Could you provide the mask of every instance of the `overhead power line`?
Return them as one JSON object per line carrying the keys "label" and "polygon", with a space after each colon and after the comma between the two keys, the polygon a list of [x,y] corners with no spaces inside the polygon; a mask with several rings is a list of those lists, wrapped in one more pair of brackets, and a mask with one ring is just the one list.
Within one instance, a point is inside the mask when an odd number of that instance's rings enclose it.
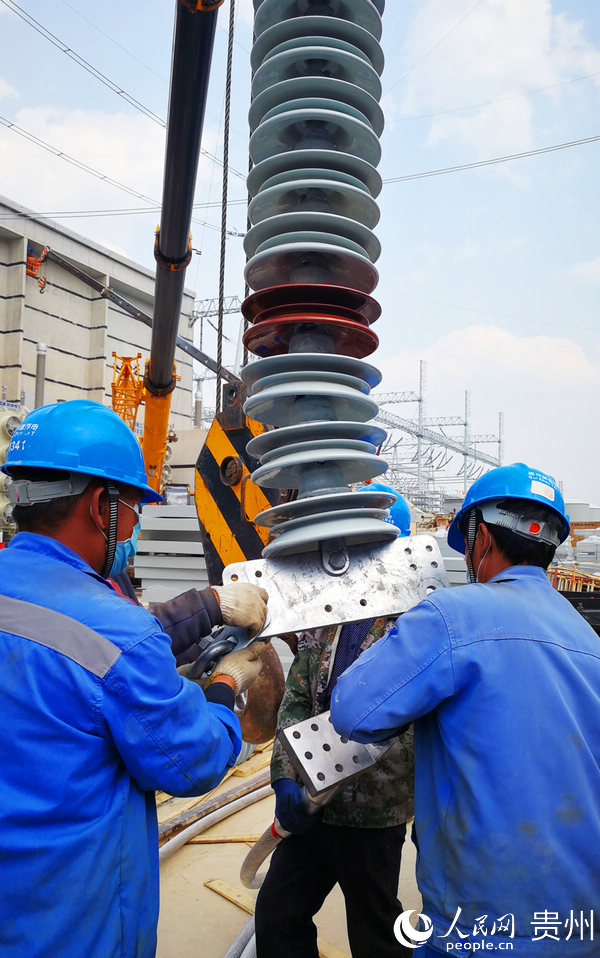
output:
{"label": "overhead power line", "polygon": [[[157,200],[127,186],[63,152],[58,150],[40,138],[18,126],[7,118],[0,116],[0,123],[9,129],[66,162],[104,182],[150,204],[156,210],[161,210],[161,205]],[[192,221],[197,224],[219,232],[221,227],[197,219],[192,216]],[[236,230],[230,230],[227,235],[240,236],[244,234]]]}
{"label": "overhead power line", "polygon": [[600,135],[589,137],[523,152],[444,168],[384,179],[383,183],[388,184],[407,181],[489,166],[511,161],[532,156],[540,155],[599,141]]}
{"label": "overhead power line", "polygon": [[[113,81],[105,74],[73,50],[59,38],[23,9],[13,0],[0,0],[0,2],[33,29],[92,76],[124,100],[135,109],[165,129],[167,122]],[[223,166],[223,162],[220,158],[201,147],[200,152],[218,165]],[[228,171],[241,179],[245,179],[245,175],[230,167]]]}
{"label": "overhead power line", "polygon": [[534,95],[558,88],[569,84],[586,80],[594,79],[600,75],[600,72],[574,77],[544,87],[531,89],[481,102],[446,109],[428,113],[418,114],[397,114],[396,119],[406,120],[427,119],[432,119],[436,117],[457,113],[480,108],[516,99]]}
{"label": "overhead power line", "polygon": [[444,40],[460,26],[474,11],[484,0],[478,0],[475,4],[428,50],[422,55],[420,59],[413,64],[385,93],[389,93],[411,73],[433,52],[442,44]]}

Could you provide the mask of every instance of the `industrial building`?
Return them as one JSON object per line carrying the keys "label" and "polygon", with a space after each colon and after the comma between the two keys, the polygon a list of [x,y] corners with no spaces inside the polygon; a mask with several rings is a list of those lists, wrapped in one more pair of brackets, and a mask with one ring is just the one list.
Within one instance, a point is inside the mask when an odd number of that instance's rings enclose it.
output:
{"label": "industrial building", "polygon": [[[46,347],[43,401],[47,403],[85,397],[110,406],[114,362],[113,351],[119,356],[141,356],[141,370],[150,350],[151,330],[54,262],[47,261],[37,268],[36,260],[47,246],[146,313],[153,314],[154,272],[136,264],[7,199],[0,197],[0,383],[3,401],[21,403],[30,410],[35,404],[36,365],[44,367],[35,356],[39,345]],[[171,407],[172,424],[176,432],[192,428],[192,402],[193,374],[191,358],[179,350],[176,357],[178,381]],[[193,292],[185,290],[178,332],[181,337],[187,337],[194,303]],[[138,416],[143,424],[143,405]]]}

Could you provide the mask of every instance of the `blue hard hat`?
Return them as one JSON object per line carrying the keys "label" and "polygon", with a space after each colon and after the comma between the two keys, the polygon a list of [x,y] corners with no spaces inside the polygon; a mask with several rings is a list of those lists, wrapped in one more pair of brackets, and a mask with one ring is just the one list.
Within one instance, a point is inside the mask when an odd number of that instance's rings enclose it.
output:
{"label": "blue hard hat", "polygon": [[12,467],[19,467],[64,470],[73,473],[100,477],[137,488],[142,492],[142,503],[161,502],[163,497],[147,484],[144,461],[140,445],[130,428],[116,413],[99,403],[88,400],[74,400],[40,407],[28,414],[13,434],[2,471],[10,474]]}
{"label": "blue hard hat", "polygon": [[411,520],[409,507],[402,495],[388,485],[374,482],[371,482],[363,487],[363,491],[375,491],[387,493],[396,496],[396,501],[391,505],[387,511],[386,521],[396,526],[400,531],[400,536],[408,536],[411,534],[410,525]]}
{"label": "blue hard hat", "polygon": [[[499,500],[516,499],[537,502],[558,514],[564,520],[564,529],[558,541],[563,542],[569,534],[569,518],[565,510],[564,499],[555,479],[550,475],[530,467],[523,463],[514,463],[510,465],[495,468],[479,478],[470,488],[465,496],[461,510],[455,516],[448,530],[448,543],[455,551],[465,554],[465,540],[460,528],[461,518],[474,506]],[[526,530],[514,528],[519,534],[527,535]]]}

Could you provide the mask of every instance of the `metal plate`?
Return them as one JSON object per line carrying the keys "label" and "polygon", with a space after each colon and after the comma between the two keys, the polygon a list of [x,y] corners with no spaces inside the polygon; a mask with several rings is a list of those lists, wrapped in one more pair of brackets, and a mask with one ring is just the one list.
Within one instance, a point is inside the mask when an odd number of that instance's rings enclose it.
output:
{"label": "metal plate", "polygon": [[384,127],[384,115],[379,103],[371,94],[349,82],[330,77],[312,77],[295,77],[270,86],[252,101],[248,115],[248,119],[251,132],[255,130],[261,120],[274,106],[305,97],[325,97],[339,104],[345,103],[355,108],[366,117],[377,135],[381,137]]}
{"label": "metal plate", "polygon": [[[344,419],[368,421],[376,415],[378,407],[374,401],[351,388],[333,383],[305,383],[303,387],[303,397],[325,397],[331,404],[332,416],[338,419]],[[266,389],[257,395],[249,398],[244,405],[244,414],[262,423],[277,426],[288,426],[292,424],[292,416],[297,413],[298,386],[293,383],[287,386],[280,386],[273,390]]]}
{"label": "metal plate", "polygon": [[269,594],[269,608],[271,620],[264,633],[265,637],[374,617],[398,615],[428,596],[434,590],[449,585],[438,544],[433,536],[422,534],[417,536],[398,538],[391,543],[349,548],[350,566],[344,576],[332,577],[323,570],[318,552],[272,559],[261,559],[228,565],[223,574],[223,582],[239,581],[263,585]]}
{"label": "metal plate", "polygon": [[[270,455],[275,457],[252,472],[252,481],[259,486],[269,488],[300,489],[307,484],[307,479],[313,474],[316,466],[322,468],[328,464],[331,468],[330,472],[335,474],[335,480],[330,485],[347,485],[379,476],[386,471],[386,465],[382,458],[373,453],[371,444],[354,441],[340,441],[336,443],[328,441],[319,448],[318,443],[305,445],[316,448],[288,453],[276,451]],[[356,444],[349,449],[349,442]],[[369,447],[361,450],[357,446]],[[383,514],[375,518],[384,518]],[[336,513],[340,518],[342,513]]]}
{"label": "metal plate", "polygon": [[312,108],[308,107],[292,109],[262,121],[250,137],[249,152],[253,163],[257,164],[270,157],[288,151],[302,150],[310,145],[304,141],[313,140],[309,149],[329,149],[358,156],[376,168],[381,158],[381,146],[378,138],[366,120],[351,116],[342,110]]}
{"label": "metal plate", "polygon": [[299,304],[313,304],[351,309],[358,313],[371,325],[381,316],[381,306],[374,298],[352,288],[321,284],[297,283],[280,286],[275,286],[262,289],[249,295],[242,304],[241,310],[244,317],[251,322],[256,321],[257,317],[267,309]]}
{"label": "metal plate", "polygon": [[360,49],[367,56],[373,67],[380,76],[383,71],[384,59],[382,48],[373,35],[356,23],[337,17],[309,15],[282,20],[263,32],[256,40],[251,50],[251,68],[255,72],[266,55],[284,42],[302,37],[334,38],[345,41]]}
{"label": "metal plate", "polygon": [[[254,27],[255,36],[259,37],[262,33],[280,21],[294,18],[303,14],[307,5],[299,0],[263,0],[256,12]],[[340,0],[336,5],[336,16],[343,19],[359,24],[379,41],[382,34],[381,18],[375,5],[369,0]]]}
{"label": "metal plate", "polygon": [[[243,336],[243,342],[248,350],[261,357],[266,357],[287,353],[289,342],[301,322],[298,317],[276,320],[266,320],[248,329]],[[325,325],[334,337],[334,353],[362,358],[374,352],[379,344],[378,338],[372,330],[362,324],[340,319],[328,318],[318,318],[318,325]]]}
{"label": "metal plate", "polygon": [[331,371],[356,377],[367,383],[371,389],[375,387],[380,383],[382,377],[380,371],[375,367],[362,361],[349,357],[343,357],[320,353],[295,353],[282,356],[254,361],[242,369],[241,376],[244,383],[251,386],[263,377],[285,372],[323,371],[327,372]]}
{"label": "metal plate", "polygon": [[278,738],[309,793],[316,797],[328,789],[345,783],[372,766],[387,752],[396,739],[389,739],[379,743],[363,744],[350,741],[336,732],[331,722],[330,712],[326,711],[281,730],[278,734]]}
{"label": "metal plate", "polygon": [[370,260],[348,250],[343,250],[331,244],[320,243],[300,244],[289,243],[272,250],[268,250],[257,254],[249,260],[244,271],[244,277],[250,288],[256,290],[288,283],[325,283],[329,285],[351,286],[359,291],[371,294],[378,282],[378,272]]}
{"label": "metal plate", "polygon": [[308,515],[314,515],[335,510],[359,508],[363,502],[370,508],[386,510],[392,505],[395,500],[391,494],[361,491],[355,492],[331,493],[303,498],[299,498],[273,507],[258,514],[254,519],[255,524],[267,527],[271,527],[285,521],[291,520]]}
{"label": "metal plate", "polygon": [[255,165],[248,175],[247,180],[248,192],[254,197],[264,182],[280,172],[295,169],[320,169],[339,170],[354,176],[364,183],[373,197],[377,197],[382,190],[382,178],[375,168],[360,157],[345,153],[320,149],[303,149],[289,152],[270,157]]}
{"label": "metal plate", "polygon": [[[257,97],[272,85],[295,77],[320,75],[324,74],[348,82],[354,82],[357,86],[373,96],[378,102],[381,98],[382,88],[380,77],[370,64],[359,56],[332,46],[308,46],[295,50],[291,50],[271,56],[265,60],[256,72],[252,81],[251,92],[253,98]],[[325,65],[322,70],[317,66],[319,62]]]}

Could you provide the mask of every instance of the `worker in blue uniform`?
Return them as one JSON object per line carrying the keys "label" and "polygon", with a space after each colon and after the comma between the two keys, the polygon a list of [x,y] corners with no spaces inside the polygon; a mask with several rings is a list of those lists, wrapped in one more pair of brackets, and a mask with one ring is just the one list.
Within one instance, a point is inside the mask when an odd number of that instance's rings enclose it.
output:
{"label": "worker in blue uniform", "polygon": [[429,957],[491,948],[533,958],[591,958],[598,955],[600,935],[600,648],[597,635],[567,600],[551,587],[545,571],[559,543],[566,539],[570,528],[561,493],[553,478],[520,462],[490,471],[472,486],[448,531],[449,545],[466,556],[471,585],[436,592],[399,618],[394,628],[355,662],[337,681],[331,704],[332,722],[339,733],[361,742],[381,740],[409,722],[415,722],[415,822],[419,849],[417,875],[423,902],[419,929],[413,936],[407,914],[397,919],[396,936]]}
{"label": "worker in blue uniform", "polygon": [[[111,411],[98,403],[78,400],[39,408],[26,417],[13,435],[3,470],[11,476],[10,495],[19,532],[0,556],[0,686],[4,731],[0,739],[0,842],[3,886],[0,898],[0,954],[5,958],[78,958],[82,956],[151,958],[155,953],[158,910],[158,844],[154,791],[160,789],[175,795],[199,795],[217,785],[241,748],[240,726],[233,709],[235,696],[258,676],[264,643],[257,642],[220,660],[207,691],[178,674],[169,638],[149,611],[124,600],[106,579],[126,562],[138,522],[141,504],[161,499],[147,484],[140,447],[130,428]],[[248,603],[256,613],[256,596]]]}

